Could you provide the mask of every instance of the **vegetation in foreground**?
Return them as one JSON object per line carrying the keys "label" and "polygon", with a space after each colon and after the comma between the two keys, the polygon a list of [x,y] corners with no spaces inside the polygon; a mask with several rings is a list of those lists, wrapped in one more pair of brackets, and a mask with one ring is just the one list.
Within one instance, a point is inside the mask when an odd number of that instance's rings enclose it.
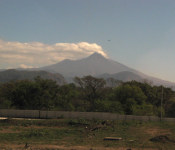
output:
{"label": "vegetation in foreground", "polygon": [[90,76],[86,76],[81,78],[77,77],[75,79],[75,84],[71,84],[59,85],[53,80],[43,79],[38,77],[31,81],[27,80],[14,81],[6,83],[0,84],[0,108],[19,109],[30,109],[49,110],[80,111],[107,112],[111,112],[120,114],[135,115],[153,115],[160,116],[161,112],[165,117],[175,117],[175,91],[171,91],[173,89],[160,86],[154,86],[147,82],[142,83],[134,81],[122,83],[121,81],[117,81],[113,79],[108,79],[107,83],[111,85],[109,86],[107,85],[105,80],[97,78]]}
{"label": "vegetation in foreground", "polygon": [[[26,148],[35,149],[57,149],[61,150],[68,149],[75,149],[80,150],[83,146],[83,149],[93,150],[102,149],[133,149],[137,149],[174,150],[175,148],[175,123],[159,122],[150,122],[130,121],[130,122],[103,120],[95,120],[75,119],[71,120],[65,119],[31,120],[18,119],[5,119],[0,121],[0,149],[28,149]],[[116,141],[110,140],[104,140],[105,137],[119,137],[123,139]]]}

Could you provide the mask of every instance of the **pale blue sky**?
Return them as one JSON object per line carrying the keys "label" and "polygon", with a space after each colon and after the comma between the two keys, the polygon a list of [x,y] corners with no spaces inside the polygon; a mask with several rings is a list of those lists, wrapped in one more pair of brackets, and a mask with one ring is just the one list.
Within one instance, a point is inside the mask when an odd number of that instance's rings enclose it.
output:
{"label": "pale blue sky", "polygon": [[[39,42],[48,45],[53,45],[56,43],[78,43],[80,42],[95,43],[103,48],[101,49],[112,59],[150,75],[175,82],[175,60],[174,62],[175,54],[175,0],[0,0],[0,30],[1,48],[8,45],[8,42],[18,42],[18,44],[23,43]],[[1,50],[0,55],[5,56],[0,59],[1,64],[0,68],[4,68],[17,67],[21,62],[17,59],[21,59],[11,45],[12,49],[7,52]],[[35,61],[31,58],[30,62],[24,62],[23,65],[32,66]],[[9,62],[5,61],[6,56],[10,59],[16,58],[12,61],[13,65]],[[42,66],[42,62],[37,66]],[[68,58],[73,58],[73,56],[69,56]],[[82,51],[80,56],[83,56]],[[15,60],[17,65],[15,67]]]}

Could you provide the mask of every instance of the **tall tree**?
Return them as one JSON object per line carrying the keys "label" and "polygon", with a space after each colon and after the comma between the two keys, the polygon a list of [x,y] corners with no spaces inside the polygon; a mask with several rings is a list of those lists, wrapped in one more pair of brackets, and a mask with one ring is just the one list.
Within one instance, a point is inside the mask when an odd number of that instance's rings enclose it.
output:
{"label": "tall tree", "polygon": [[105,86],[105,82],[106,83],[104,79],[92,77],[93,76],[86,76],[82,78],[77,77],[74,79],[75,83],[79,85],[84,94],[84,98],[88,100],[91,103],[92,107],[93,107],[95,99],[98,99],[102,97],[102,92]]}
{"label": "tall tree", "polygon": [[143,103],[146,99],[146,97],[142,90],[138,87],[134,85],[135,86],[132,86],[128,84],[124,84],[114,89],[114,94],[112,99],[120,102],[123,106],[123,108],[126,114],[132,114],[132,107],[135,105],[142,105]]}

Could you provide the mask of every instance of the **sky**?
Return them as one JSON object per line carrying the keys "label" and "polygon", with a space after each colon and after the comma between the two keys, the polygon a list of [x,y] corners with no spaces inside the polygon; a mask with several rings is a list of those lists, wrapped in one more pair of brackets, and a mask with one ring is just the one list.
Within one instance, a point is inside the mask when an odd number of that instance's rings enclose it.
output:
{"label": "sky", "polygon": [[175,0],[0,0],[0,69],[19,68],[26,68],[39,67],[56,63],[65,59],[79,59],[87,56],[95,52],[97,52],[109,58],[149,75],[166,80],[175,82],[175,8]]}

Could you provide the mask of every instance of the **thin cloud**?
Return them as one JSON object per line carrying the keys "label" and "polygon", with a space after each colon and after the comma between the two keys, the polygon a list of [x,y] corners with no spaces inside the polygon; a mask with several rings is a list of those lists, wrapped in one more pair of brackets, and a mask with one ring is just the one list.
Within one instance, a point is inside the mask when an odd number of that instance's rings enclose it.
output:
{"label": "thin cloud", "polygon": [[0,41],[0,64],[4,64],[0,66],[2,68],[10,68],[8,67],[15,68],[20,67],[25,68],[38,67],[52,64],[56,63],[65,59],[79,59],[87,56],[90,55],[95,52],[99,53],[104,56],[107,57],[107,55],[104,51],[101,46],[95,43],[82,42],[76,43],[56,43],[51,45],[39,42],[21,43],[23,42],[12,42],[1,40]]}
{"label": "thin cloud", "polygon": [[29,66],[24,64],[22,64],[21,63],[20,68],[26,69],[27,68],[35,68],[33,66]]}

